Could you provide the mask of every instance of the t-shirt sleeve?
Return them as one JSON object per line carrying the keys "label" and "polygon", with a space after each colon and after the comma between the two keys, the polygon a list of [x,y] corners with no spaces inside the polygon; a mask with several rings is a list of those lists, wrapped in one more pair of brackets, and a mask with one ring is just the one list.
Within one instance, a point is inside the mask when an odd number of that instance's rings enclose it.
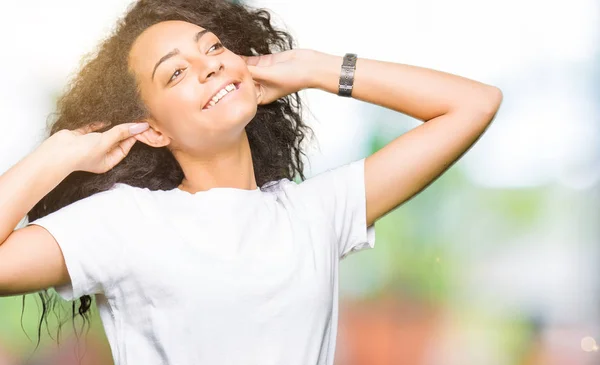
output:
{"label": "t-shirt sleeve", "polygon": [[299,183],[299,189],[304,199],[324,213],[324,218],[331,226],[334,232],[339,260],[343,259],[350,253],[374,247],[375,239],[375,229],[374,224],[368,227],[366,223],[366,197],[364,173],[364,166],[365,158],[324,172]]}
{"label": "t-shirt sleeve", "polygon": [[119,274],[121,258],[126,242],[124,233],[127,226],[126,217],[127,205],[122,192],[116,189],[101,192],[75,202],[27,224],[42,226],[54,237],[62,252],[71,281],[71,283],[54,288],[61,297],[67,301],[76,300],[82,296],[103,293],[112,285]]}

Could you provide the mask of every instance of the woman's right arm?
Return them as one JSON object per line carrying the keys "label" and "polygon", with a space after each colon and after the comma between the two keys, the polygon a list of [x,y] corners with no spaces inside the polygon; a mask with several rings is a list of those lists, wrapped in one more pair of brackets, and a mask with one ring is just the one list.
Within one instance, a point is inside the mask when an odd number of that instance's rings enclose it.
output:
{"label": "woman's right arm", "polygon": [[136,123],[128,123],[119,125],[103,133],[91,133],[102,126],[91,126],[74,131],[60,131],[45,141],[35,150],[0,176],[0,296],[9,296],[29,293],[68,283],[70,280],[62,253],[53,236],[42,227],[34,225],[15,230],[14,229],[27,212],[71,173],[78,170],[102,173],[111,169],[126,156],[136,140],[134,135],[144,131],[130,131],[129,127]]}
{"label": "woman's right arm", "polygon": [[43,228],[34,225],[13,231],[19,222],[27,213],[30,209],[74,170],[68,162],[63,161],[51,151],[47,151],[43,143],[39,148],[11,168],[0,177],[0,245],[0,296],[13,295],[35,291],[69,281],[61,252],[52,235]]}

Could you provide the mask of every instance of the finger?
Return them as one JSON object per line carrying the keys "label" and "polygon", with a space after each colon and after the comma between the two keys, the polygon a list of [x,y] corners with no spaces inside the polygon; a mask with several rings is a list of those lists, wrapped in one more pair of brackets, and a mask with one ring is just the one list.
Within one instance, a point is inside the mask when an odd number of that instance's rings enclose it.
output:
{"label": "finger", "polygon": [[268,79],[269,73],[268,68],[259,67],[255,66],[248,66],[248,70],[249,70],[253,79],[258,80],[264,80]]}
{"label": "finger", "polygon": [[122,141],[110,151],[106,154],[106,162],[110,170],[111,169],[124,159],[130,151],[133,146],[137,141],[134,135]]}
{"label": "finger", "polygon": [[260,60],[260,56],[240,56],[246,63],[248,65],[257,66]]}
{"label": "finger", "polygon": [[130,137],[133,135],[140,133],[148,129],[149,127],[148,123],[144,122],[145,123],[126,123],[120,124],[116,126],[105,132],[103,135],[106,136],[106,140],[108,145],[113,145]]}

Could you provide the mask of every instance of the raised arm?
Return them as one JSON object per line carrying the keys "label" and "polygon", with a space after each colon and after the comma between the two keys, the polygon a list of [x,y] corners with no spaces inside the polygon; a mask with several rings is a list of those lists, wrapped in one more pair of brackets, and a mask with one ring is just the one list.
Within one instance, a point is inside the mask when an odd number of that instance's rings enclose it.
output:
{"label": "raised arm", "polygon": [[36,150],[3,174],[0,179],[0,296],[23,294],[67,282],[69,279],[60,250],[53,238],[46,230],[37,226],[28,227],[13,231],[18,223],[36,203],[55,187],[71,172],[70,167],[43,146],[42,146]]}
{"label": "raised arm", "polygon": [[24,294],[67,283],[70,281],[62,253],[53,236],[43,228],[35,225],[14,230],[20,220],[47,194],[72,172],[80,170],[99,173],[109,170],[125,157],[136,140],[128,129],[133,124],[121,124],[103,133],[90,133],[103,126],[88,126],[74,131],[62,130],[45,141],[38,148],[0,176],[0,296]]}
{"label": "raised arm", "polygon": [[[502,101],[502,93],[498,88],[462,77],[430,69],[402,64],[372,60],[359,57],[357,61],[352,97],[397,111],[426,122],[397,138],[365,160],[365,172],[367,225],[371,225],[378,219],[424,189],[452,165],[476,142],[492,121]],[[310,86],[337,94],[342,57],[316,52],[313,57]]]}

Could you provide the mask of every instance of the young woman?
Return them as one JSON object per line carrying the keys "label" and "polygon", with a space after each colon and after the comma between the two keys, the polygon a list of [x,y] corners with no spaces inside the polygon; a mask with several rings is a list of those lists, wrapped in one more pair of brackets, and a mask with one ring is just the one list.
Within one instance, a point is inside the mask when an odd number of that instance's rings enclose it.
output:
{"label": "young woman", "polygon": [[[349,253],[375,245],[374,221],[417,194],[455,162],[489,126],[503,97],[498,88],[442,72],[401,64],[333,55],[313,50],[294,49],[290,35],[271,26],[269,12],[223,1],[205,0],[142,0],[134,4],[114,32],[84,66],[60,101],[49,139],[0,177],[0,295],[40,292],[45,304],[51,299],[46,289],[53,287],[64,300],[81,300],[76,312],[86,315],[94,295],[116,364],[333,364],[338,314],[338,262]],[[298,90],[314,88],[390,108],[426,122],[368,157],[306,179],[302,175],[301,143],[311,130],[302,122]],[[13,229],[26,213],[30,223],[26,228]]]}

